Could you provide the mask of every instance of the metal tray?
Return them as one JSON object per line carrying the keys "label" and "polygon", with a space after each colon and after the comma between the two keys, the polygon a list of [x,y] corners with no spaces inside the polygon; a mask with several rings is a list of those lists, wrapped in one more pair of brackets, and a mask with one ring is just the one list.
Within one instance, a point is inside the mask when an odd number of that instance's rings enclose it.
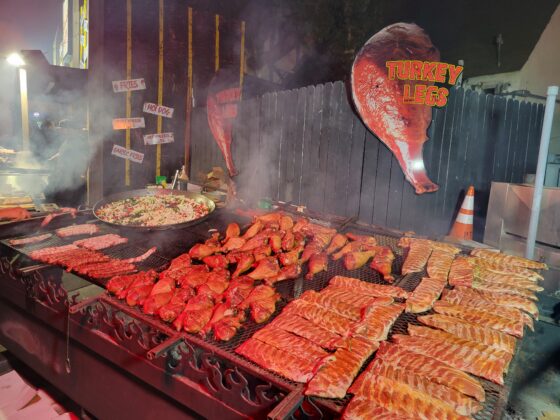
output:
{"label": "metal tray", "polygon": [[[214,202],[201,194],[183,191],[160,189],[139,189],[113,194],[98,201],[93,208],[93,215],[102,222],[118,228],[124,228],[138,230],[159,230],[180,229],[195,225],[201,222],[210,216],[214,212],[216,207]],[[106,221],[97,214],[97,211],[103,206],[110,203],[128,198],[150,196],[157,196],[160,195],[181,195],[194,200],[199,203],[204,204],[210,211],[203,217],[186,222],[170,224],[159,226],[139,226],[115,223]]]}

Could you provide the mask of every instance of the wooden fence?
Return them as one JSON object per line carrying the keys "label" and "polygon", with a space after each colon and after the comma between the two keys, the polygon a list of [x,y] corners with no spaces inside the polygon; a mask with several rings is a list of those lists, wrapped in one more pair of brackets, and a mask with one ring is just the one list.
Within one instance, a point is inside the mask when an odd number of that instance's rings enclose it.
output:
{"label": "wooden fence", "polygon": [[[346,216],[358,216],[360,221],[427,235],[442,235],[447,233],[458,210],[467,187],[472,184],[475,188],[475,239],[482,239],[491,181],[522,182],[524,174],[535,172],[544,107],[539,104],[533,104],[458,88],[452,90],[446,108],[434,108],[428,134],[430,139],[424,145],[424,158],[430,178],[440,186],[437,192],[418,196],[404,178],[401,168],[392,154],[362,123],[353,110],[344,82],[337,82],[288,91],[276,92],[242,102],[234,131],[233,157],[240,174],[237,179],[241,196],[250,199],[266,197],[305,205],[312,210]],[[209,131],[205,108],[196,108],[193,113],[192,128],[192,177],[207,172],[213,166],[225,167],[219,150]]]}

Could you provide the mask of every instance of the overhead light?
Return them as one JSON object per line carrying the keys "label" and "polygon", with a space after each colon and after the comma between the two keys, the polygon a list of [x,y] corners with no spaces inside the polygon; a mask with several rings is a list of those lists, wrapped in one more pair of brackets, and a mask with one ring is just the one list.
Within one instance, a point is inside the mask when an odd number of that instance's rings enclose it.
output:
{"label": "overhead light", "polygon": [[20,54],[16,53],[11,53],[7,58],[8,63],[16,67],[20,67],[25,65],[25,61],[23,59]]}

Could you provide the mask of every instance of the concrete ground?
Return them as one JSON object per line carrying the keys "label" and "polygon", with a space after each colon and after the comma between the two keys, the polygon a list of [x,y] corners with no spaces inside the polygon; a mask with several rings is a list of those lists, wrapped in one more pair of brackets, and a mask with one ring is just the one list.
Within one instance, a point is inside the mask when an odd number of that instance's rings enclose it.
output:
{"label": "concrete ground", "polygon": [[544,295],[540,297],[539,305],[541,312],[540,320],[535,325],[535,331],[527,333],[524,339],[511,372],[513,383],[507,410],[504,418],[508,419],[541,420],[547,420],[551,419],[560,420],[560,326],[551,319],[552,307],[560,300],[553,295]]}

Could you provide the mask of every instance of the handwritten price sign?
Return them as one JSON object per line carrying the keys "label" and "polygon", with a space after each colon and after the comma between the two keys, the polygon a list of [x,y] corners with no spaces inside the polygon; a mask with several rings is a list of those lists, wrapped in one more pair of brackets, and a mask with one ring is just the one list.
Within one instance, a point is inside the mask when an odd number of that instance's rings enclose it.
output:
{"label": "handwritten price sign", "polygon": [[114,145],[112,151],[112,155],[125,159],[138,163],[143,163],[144,154],[130,149],[127,149],[123,147],[118,145]]}
{"label": "handwritten price sign", "polygon": [[152,145],[169,143],[174,142],[174,136],[173,132],[168,132],[164,133],[154,134],[145,135],[143,136],[145,145]]}
{"label": "handwritten price sign", "polygon": [[134,79],[114,81],[112,82],[113,90],[115,93],[131,91],[140,90],[146,90],[146,85],[143,77],[138,79]]}
{"label": "handwritten price sign", "polygon": [[112,120],[113,129],[116,130],[130,129],[139,128],[145,128],[145,121],[143,117],[139,118],[118,118]]}
{"label": "handwritten price sign", "polygon": [[172,118],[174,110],[175,109],[167,107],[160,105],[159,105],[152,103],[144,103],[143,110],[146,113],[152,114],[168,118]]}

